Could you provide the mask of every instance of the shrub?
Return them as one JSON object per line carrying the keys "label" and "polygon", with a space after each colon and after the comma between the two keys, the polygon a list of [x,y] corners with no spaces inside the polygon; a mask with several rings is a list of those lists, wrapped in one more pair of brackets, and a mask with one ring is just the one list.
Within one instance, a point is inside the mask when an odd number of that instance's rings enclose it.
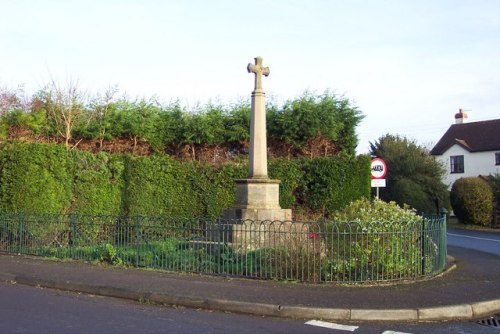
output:
{"label": "shrub", "polygon": [[[425,186],[409,178],[403,178],[394,182],[392,189],[392,195],[397,202],[401,205],[407,204],[416,209],[419,213],[435,214],[437,209],[436,203],[434,198],[424,191]],[[441,205],[447,206],[445,202]]]}
{"label": "shrub", "polygon": [[122,258],[118,257],[116,248],[112,245],[108,243],[99,248],[98,253],[99,251],[99,260],[100,262],[104,262],[110,264],[119,265],[123,264]]}
{"label": "shrub", "polygon": [[328,256],[324,270],[325,279],[347,281],[390,279],[415,276],[421,273],[420,261],[421,257],[421,249],[417,241],[421,236],[422,218],[417,215],[414,210],[405,207],[401,208],[394,202],[387,203],[380,200],[371,201],[363,197],[334,214],[334,221],[325,224],[325,236]]}
{"label": "shrub", "polygon": [[372,202],[366,198],[362,198],[353,202],[352,202],[345,208],[336,212],[333,217],[335,221],[354,222],[366,225],[373,223],[385,223],[386,225],[401,224],[409,224],[421,222],[421,218],[416,214],[415,210],[406,205],[401,208],[394,202],[385,202],[377,199]]}
{"label": "shrub", "polygon": [[454,213],[461,223],[470,223],[478,225],[486,226],[490,224],[492,220],[493,204],[493,193],[491,187],[483,179],[476,177],[469,177],[465,178],[460,178],[453,183],[451,191],[451,203]]}
{"label": "shrub", "polygon": [[500,209],[500,175],[498,172],[497,174],[486,176],[488,177],[482,177],[483,179],[487,181],[491,188],[493,193],[494,203],[498,209],[499,207]]}

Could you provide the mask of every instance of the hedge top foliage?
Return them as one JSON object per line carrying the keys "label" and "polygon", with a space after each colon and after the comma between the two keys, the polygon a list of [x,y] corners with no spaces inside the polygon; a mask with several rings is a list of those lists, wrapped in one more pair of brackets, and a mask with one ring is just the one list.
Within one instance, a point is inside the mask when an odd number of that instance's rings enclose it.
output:
{"label": "hedge top foliage", "polygon": [[[116,91],[107,92],[103,95],[87,99],[76,87],[61,88],[52,83],[34,95],[31,100],[23,105],[16,103],[15,93],[10,105],[0,105],[3,111],[0,117],[0,138],[7,138],[18,129],[25,129],[35,137],[55,139],[72,145],[81,140],[91,140],[98,141],[102,147],[103,141],[131,139],[135,148],[139,143],[147,143],[155,152],[173,151],[185,146],[230,146],[236,143],[248,142],[250,130],[250,100],[228,105],[210,103],[192,108],[182,107],[179,103],[161,104],[156,99],[144,99],[131,101],[124,97],[116,98]],[[298,152],[311,138],[323,138],[331,143],[336,149],[331,151],[329,155],[334,155],[339,152],[354,155],[358,139],[355,130],[363,117],[362,113],[349,99],[327,91],[317,96],[307,92],[300,97],[287,101],[282,107],[269,103],[267,107],[268,134],[269,138],[289,146],[290,151]]]}

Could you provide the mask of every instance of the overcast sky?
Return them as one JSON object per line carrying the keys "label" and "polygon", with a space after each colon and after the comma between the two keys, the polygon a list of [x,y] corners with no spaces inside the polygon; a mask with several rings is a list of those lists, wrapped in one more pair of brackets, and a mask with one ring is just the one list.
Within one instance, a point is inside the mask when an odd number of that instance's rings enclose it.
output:
{"label": "overcast sky", "polygon": [[454,121],[454,115],[460,107],[469,110],[469,122],[500,117],[500,1],[496,0],[257,0],[250,1],[228,0],[58,0],[0,0],[0,86],[14,87],[22,83],[28,92],[34,92],[52,79],[61,82],[77,79],[82,89],[103,93],[109,86],[117,85],[121,92],[133,97],[150,97],[155,95],[163,102],[179,99],[185,106],[217,99],[224,103],[230,103],[249,96],[253,88],[253,78],[245,69],[255,56],[262,56],[271,73],[262,83],[268,97],[280,102],[300,96],[306,89],[319,94],[328,89],[352,100],[366,116],[358,130],[360,142],[358,153],[368,152],[368,143],[387,133],[404,135],[426,146],[433,145]]}

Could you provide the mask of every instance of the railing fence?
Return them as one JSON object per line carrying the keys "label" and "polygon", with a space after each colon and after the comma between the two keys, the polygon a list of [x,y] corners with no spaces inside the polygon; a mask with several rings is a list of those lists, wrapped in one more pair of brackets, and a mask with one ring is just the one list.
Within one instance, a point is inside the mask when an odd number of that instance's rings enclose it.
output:
{"label": "railing fence", "polygon": [[164,217],[136,216],[130,217],[71,214],[67,215],[32,214],[14,214],[0,213],[0,251],[31,255],[110,263],[180,272],[200,273],[266,279],[291,280],[314,282],[369,282],[399,280],[413,280],[420,277],[434,275],[446,267],[446,228],[445,215],[423,217],[420,222],[380,222],[368,224],[330,221],[301,223],[297,222],[266,221],[262,222],[196,218],[190,219],[176,219]]}

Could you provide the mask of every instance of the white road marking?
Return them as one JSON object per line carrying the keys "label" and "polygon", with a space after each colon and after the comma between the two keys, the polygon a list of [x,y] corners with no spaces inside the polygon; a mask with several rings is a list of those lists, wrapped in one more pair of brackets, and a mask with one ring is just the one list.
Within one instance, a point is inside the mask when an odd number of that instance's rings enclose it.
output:
{"label": "white road marking", "polygon": [[310,320],[312,321],[308,321],[304,324],[320,327],[326,328],[339,330],[350,331],[352,332],[359,328],[358,326],[352,326],[339,324],[321,321],[315,320]]}
{"label": "white road marking", "polygon": [[410,333],[399,332],[393,331],[385,331],[381,334],[412,334]]}
{"label": "white road marking", "polygon": [[485,238],[469,236],[459,234],[447,233],[448,235],[453,236],[467,238],[474,239],[483,240],[487,241],[500,242],[500,240]]}

